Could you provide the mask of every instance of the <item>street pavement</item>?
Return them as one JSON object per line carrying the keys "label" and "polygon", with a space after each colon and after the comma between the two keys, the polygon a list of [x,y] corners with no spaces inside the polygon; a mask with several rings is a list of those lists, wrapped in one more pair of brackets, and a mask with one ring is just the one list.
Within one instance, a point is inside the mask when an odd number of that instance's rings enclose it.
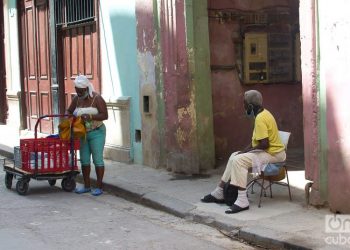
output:
{"label": "street pavement", "polygon": [[[136,164],[128,164],[106,160],[106,168],[104,180],[104,189],[123,198],[155,208],[195,222],[202,223],[218,229],[230,235],[268,248],[289,249],[350,249],[350,233],[339,234],[326,232],[326,215],[332,215],[328,208],[315,208],[306,204],[304,188],[307,182],[304,177],[305,173],[299,168],[289,167],[289,176],[292,194],[292,201],[289,200],[287,187],[273,185],[273,198],[263,196],[262,207],[258,208],[259,188],[255,188],[255,194],[249,193],[250,209],[237,214],[225,214],[226,205],[200,203],[200,198],[213,190],[220,179],[220,176],[224,169],[224,164],[220,167],[205,174],[192,176],[180,175],[163,170]],[[0,151],[5,152],[11,156],[11,150],[16,144],[16,134],[6,140],[0,141]],[[10,132],[4,132],[4,127],[0,127],[0,137],[2,132],[8,136]],[[92,170],[91,179],[96,180],[95,175]],[[78,182],[82,180],[81,176],[78,176]]]}
{"label": "street pavement", "polygon": [[[126,250],[130,249],[137,250],[164,250],[191,250],[195,249],[208,250],[236,249],[249,250],[258,249],[243,242],[225,237],[221,232],[205,225],[190,222],[167,213],[159,211],[125,200],[107,192],[102,196],[96,197],[89,194],[79,194],[65,192],[61,189],[59,180],[55,186],[50,186],[47,181],[38,181],[32,180],[29,185],[31,191],[25,196],[18,195],[13,184],[11,191],[7,189],[4,183],[0,180],[0,249],[13,250],[31,249],[40,250]],[[0,179],[3,180],[5,173],[0,170]]]}

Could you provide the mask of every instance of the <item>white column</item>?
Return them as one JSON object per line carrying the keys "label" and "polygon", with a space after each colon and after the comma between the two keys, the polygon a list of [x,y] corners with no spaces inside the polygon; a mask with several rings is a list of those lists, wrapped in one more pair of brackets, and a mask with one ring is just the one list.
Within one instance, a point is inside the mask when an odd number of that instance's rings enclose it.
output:
{"label": "white column", "polygon": [[20,61],[19,56],[19,40],[18,23],[18,19],[17,0],[4,0],[3,4],[4,14],[4,27],[5,37],[4,41],[5,45],[5,53],[6,73],[7,95],[8,105],[9,107],[7,123],[8,127],[17,131],[20,127],[20,107],[19,96],[18,94],[21,89]]}
{"label": "white column", "polygon": [[6,70],[7,82],[8,94],[13,94],[12,92],[17,93],[20,89],[20,74],[19,51],[18,24],[18,12],[16,7],[17,5],[16,0],[4,0],[4,19],[5,41],[5,50]]}

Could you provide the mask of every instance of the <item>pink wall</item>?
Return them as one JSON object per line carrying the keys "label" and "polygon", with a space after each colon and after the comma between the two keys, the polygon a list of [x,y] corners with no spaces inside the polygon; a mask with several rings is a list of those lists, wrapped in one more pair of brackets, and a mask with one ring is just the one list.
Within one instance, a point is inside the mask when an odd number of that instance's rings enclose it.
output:
{"label": "pink wall", "polygon": [[[325,1],[319,1],[319,6],[315,6],[313,0],[300,1],[301,44],[302,72],[303,85],[304,115],[305,169],[306,179],[313,181],[309,202],[313,205],[321,205],[328,204],[332,212],[350,213],[350,204],[348,200],[350,193],[350,120],[349,99],[348,94],[350,89],[347,78],[350,53],[349,45],[350,40],[348,34],[350,19],[347,10],[350,5],[346,0],[340,5]],[[313,14],[318,10],[318,17]],[[319,60],[317,60],[317,53],[319,53]],[[319,45],[319,51],[316,50]]]}
{"label": "pink wall", "polygon": [[349,127],[350,123],[350,110],[346,107],[349,107],[349,99],[348,94],[350,90],[347,79],[343,76],[347,74],[348,69],[345,64],[332,64],[333,61],[343,61],[338,56],[335,46],[329,49],[326,57],[330,59],[325,67],[326,75],[325,80],[327,84],[327,110],[328,152],[328,180],[328,200],[330,209],[334,212],[350,213],[350,204],[349,200],[350,194],[350,145],[349,141],[350,135]]}
{"label": "pink wall", "polygon": [[[158,78],[157,71],[157,67],[159,67],[156,62],[158,51],[157,43],[154,42],[157,40],[157,28],[154,21],[155,19],[153,11],[154,8],[153,3],[147,0],[136,0],[137,36],[137,46],[139,73],[140,95],[140,106],[142,121],[142,142],[143,164],[155,167],[163,167],[164,163],[162,160],[162,151],[160,133],[161,128],[158,123],[158,113],[160,117],[162,116],[158,106],[159,93],[157,91],[157,82]],[[149,97],[149,113],[144,113],[143,100],[144,96]]]}
{"label": "pink wall", "polygon": [[186,45],[186,38],[185,9],[184,0],[171,0],[167,1],[161,1],[160,23],[162,52],[162,71],[164,83],[165,125],[165,146],[167,150],[166,157],[167,168],[175,172],[194,173],[198,173],[199,170],[196,140],[195,101],[192,95],[193,91],[190,80],[188,60],[188,53]]}
{"label": "pink wall", "polygon": [[[303,148],[303,124],[302,83],[265,84],[245,85],[240,83],[237,71],[234,70],[212,69],[212,76],[213,106],[214,118],[214,126],[216,153],[216,158],[227,158],[233,151],[241,149],[250,143],[251,131],[251,122],[244,117],[243,101],[242,94],[249,89],[257,89],[263,94],[264,102],[264,107],[271,111],[275,116],[280,130],[292,131],[289,147]],[[236,60],[235,49],[233,38],[239,36],[239,25],[234,21],[229,21],[220,23],[218,19],[213,18],[209,18],[210,45],[211,55],[211,65],[234,65]],[[272,1],[231,1],[225,0],[219,1],[209,0],[208,5],[208,9],[227,9],[250,10],[257,10],[268,7],[276,6],[283,7],[290,6],[293,14],[298,12],[298,1]]]}
{"label": "pink wall", "polygon": [[335,212],[350,213],[350,203],[349,201],[350,193],[350,121],[349,96],[350,88],[348,76],[350,59],[349,39],[350,18],[348,12],[350,5],[349,1],[336,5],[320,1],[319,8],[319,23],[320,51],[321,55],[320,66],[320,74],[321,86],[326,94],[325,98],[326,108],[326,134],[320,135],[328,138],[324,148],[328,150],[327,161],[328,159],[328,176],[328,200],[330,209]]}
{"label": "pink wall", "polygon": [[318,137],[319,139],[318,121],[319,117],[317,85],[316,79],[317,75],[316,70],[316,34],[315,11],[314,0],[308,0],[306,1],[301,1],[300,6],[300,26],[302,69],[303,92],[304,132],[304,146],[305,168],[305,178],[309,180],[313,181],[312,192],[310,198],[310,203],[316,205],[324,203],[319,190],[320,188],[319,180],[320,176],[319,169],[319,154],[318,150],[319,146]]}

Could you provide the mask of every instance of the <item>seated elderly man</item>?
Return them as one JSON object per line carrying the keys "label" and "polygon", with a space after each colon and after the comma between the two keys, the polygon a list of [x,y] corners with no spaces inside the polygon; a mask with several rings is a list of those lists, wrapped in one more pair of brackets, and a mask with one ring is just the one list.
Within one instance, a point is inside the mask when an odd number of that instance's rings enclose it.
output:
{"label": "seated elderly man", "polygon": [[226,213],[235,213],[249,209],[249,203],[246,192],[248,169],[251,168],[258,172],[263,171],[267,163],[281,162],[285,160],[286,156],[284,145],[283,145],[279,136],[277,124],[272,114],[262,106],[263,99],[261,93],[255,90],[250,90],[244,93],[244,106],[247,116],[254,119],[254,129],[252,135],[252,142],[245,150],[236,152],[231,155],[226,166],[226,168],[218,185],[212,192],[201,199],[201,201],[207,203],[211,202],[220,203],[224,202],[223,190],[224,184],[230,180],[230,185],[238,187],[238,198]]}

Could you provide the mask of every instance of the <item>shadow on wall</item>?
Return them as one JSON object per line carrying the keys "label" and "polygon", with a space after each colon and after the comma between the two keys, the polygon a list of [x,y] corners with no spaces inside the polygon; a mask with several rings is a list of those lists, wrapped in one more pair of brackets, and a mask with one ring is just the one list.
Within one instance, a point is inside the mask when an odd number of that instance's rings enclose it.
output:
{"label": "shadow on wall", "polygon": [[[298,9],[299,1],[295,0],[290,1],[284,0],[259,1],[255,0],[249,1],[231,1],[227,0],[217,1],[212,0],[208,2],[209,14],[209,26],[211,62],[212,70],[211,78],[212,82],[213,104],[214,125],[216,157],[225,159],[234,151],[242,149],[250,142],[251,132],[251,128],[250,124],[244,116],[243,101],[243,95],[246,90],[255,89],[262,93],[264,100],[263,105],[275,116],[279,129],[292,132],[289,145],[292,148],[303,149],[303,115],[302,92],[302,84],[291,82],[288,79],[280,83],[267,84],[263,83],[251,84],[242,84],[239,74],[243,72],[238,72],[235,66],[238,62],[242,62],[243,39],[242,32],[243,24],[235,19],[229,19],[221,20],[209,13],[231,13],[236,14],[232,10],[244,13],[249,13],[249,11],[263,10],[267,8],[278,10],[278,8],[283,7],[290,10],[291,14],[292,20],[298,20]],[[284,23],[271,23],[271,28],[275,25],[280,25],[277,27],[284,27]],[[288,26],[292,30],[292,26]]]}
{"label": "shadow on wall", "polygon": [[[350,133],[347,120],[349,120],[350,112],[343,110],[343,105],[346,101],[348,97],[344,94],[344,98],[340,98],[339,94],[332,96],[331,93],[337,92],[329,89],[327,91],[327,132],[328,136],[327,141],[323,141],[324,146],[322,147],[325,149],[323,153],[327,154],[327,160],[325,164],[328,168],[324,175],[328,175],[327,181],[328,181],[326,188],[328,193],[328,201],[332,212],[349,213],[350,211],[350,204],[347,199],[350,195],[350,147],[349,143]],[[335,82],[330,80],[329,82]],[[321,136],[325,136],[322,133]]]}
{"label": "shadow on wall", "polygon": [[[303,150],[304,146],[303,123],[303,107],[301,90],[302,84],[292,85],[293,84],[270,85],[264,85],[242,86],[225,80],[222,85],[218,83],[216,76],[213,76],[213,83],[217,89],[213,95],[214,111],[214,123],[216,146],[216,157],[226,159],[233,152],[241,149],[245,147],[250,143],[253,126],[252,121],[245,117],[243,105],[243,98],[244,92],[250,89],[255,89],[261,92],[263,96],[263,106],[273,114],[276,120],[279,130],[288,131],[292,133],[290,139],[289,148]],[[226,83],[229,87],[225,88]]]}

